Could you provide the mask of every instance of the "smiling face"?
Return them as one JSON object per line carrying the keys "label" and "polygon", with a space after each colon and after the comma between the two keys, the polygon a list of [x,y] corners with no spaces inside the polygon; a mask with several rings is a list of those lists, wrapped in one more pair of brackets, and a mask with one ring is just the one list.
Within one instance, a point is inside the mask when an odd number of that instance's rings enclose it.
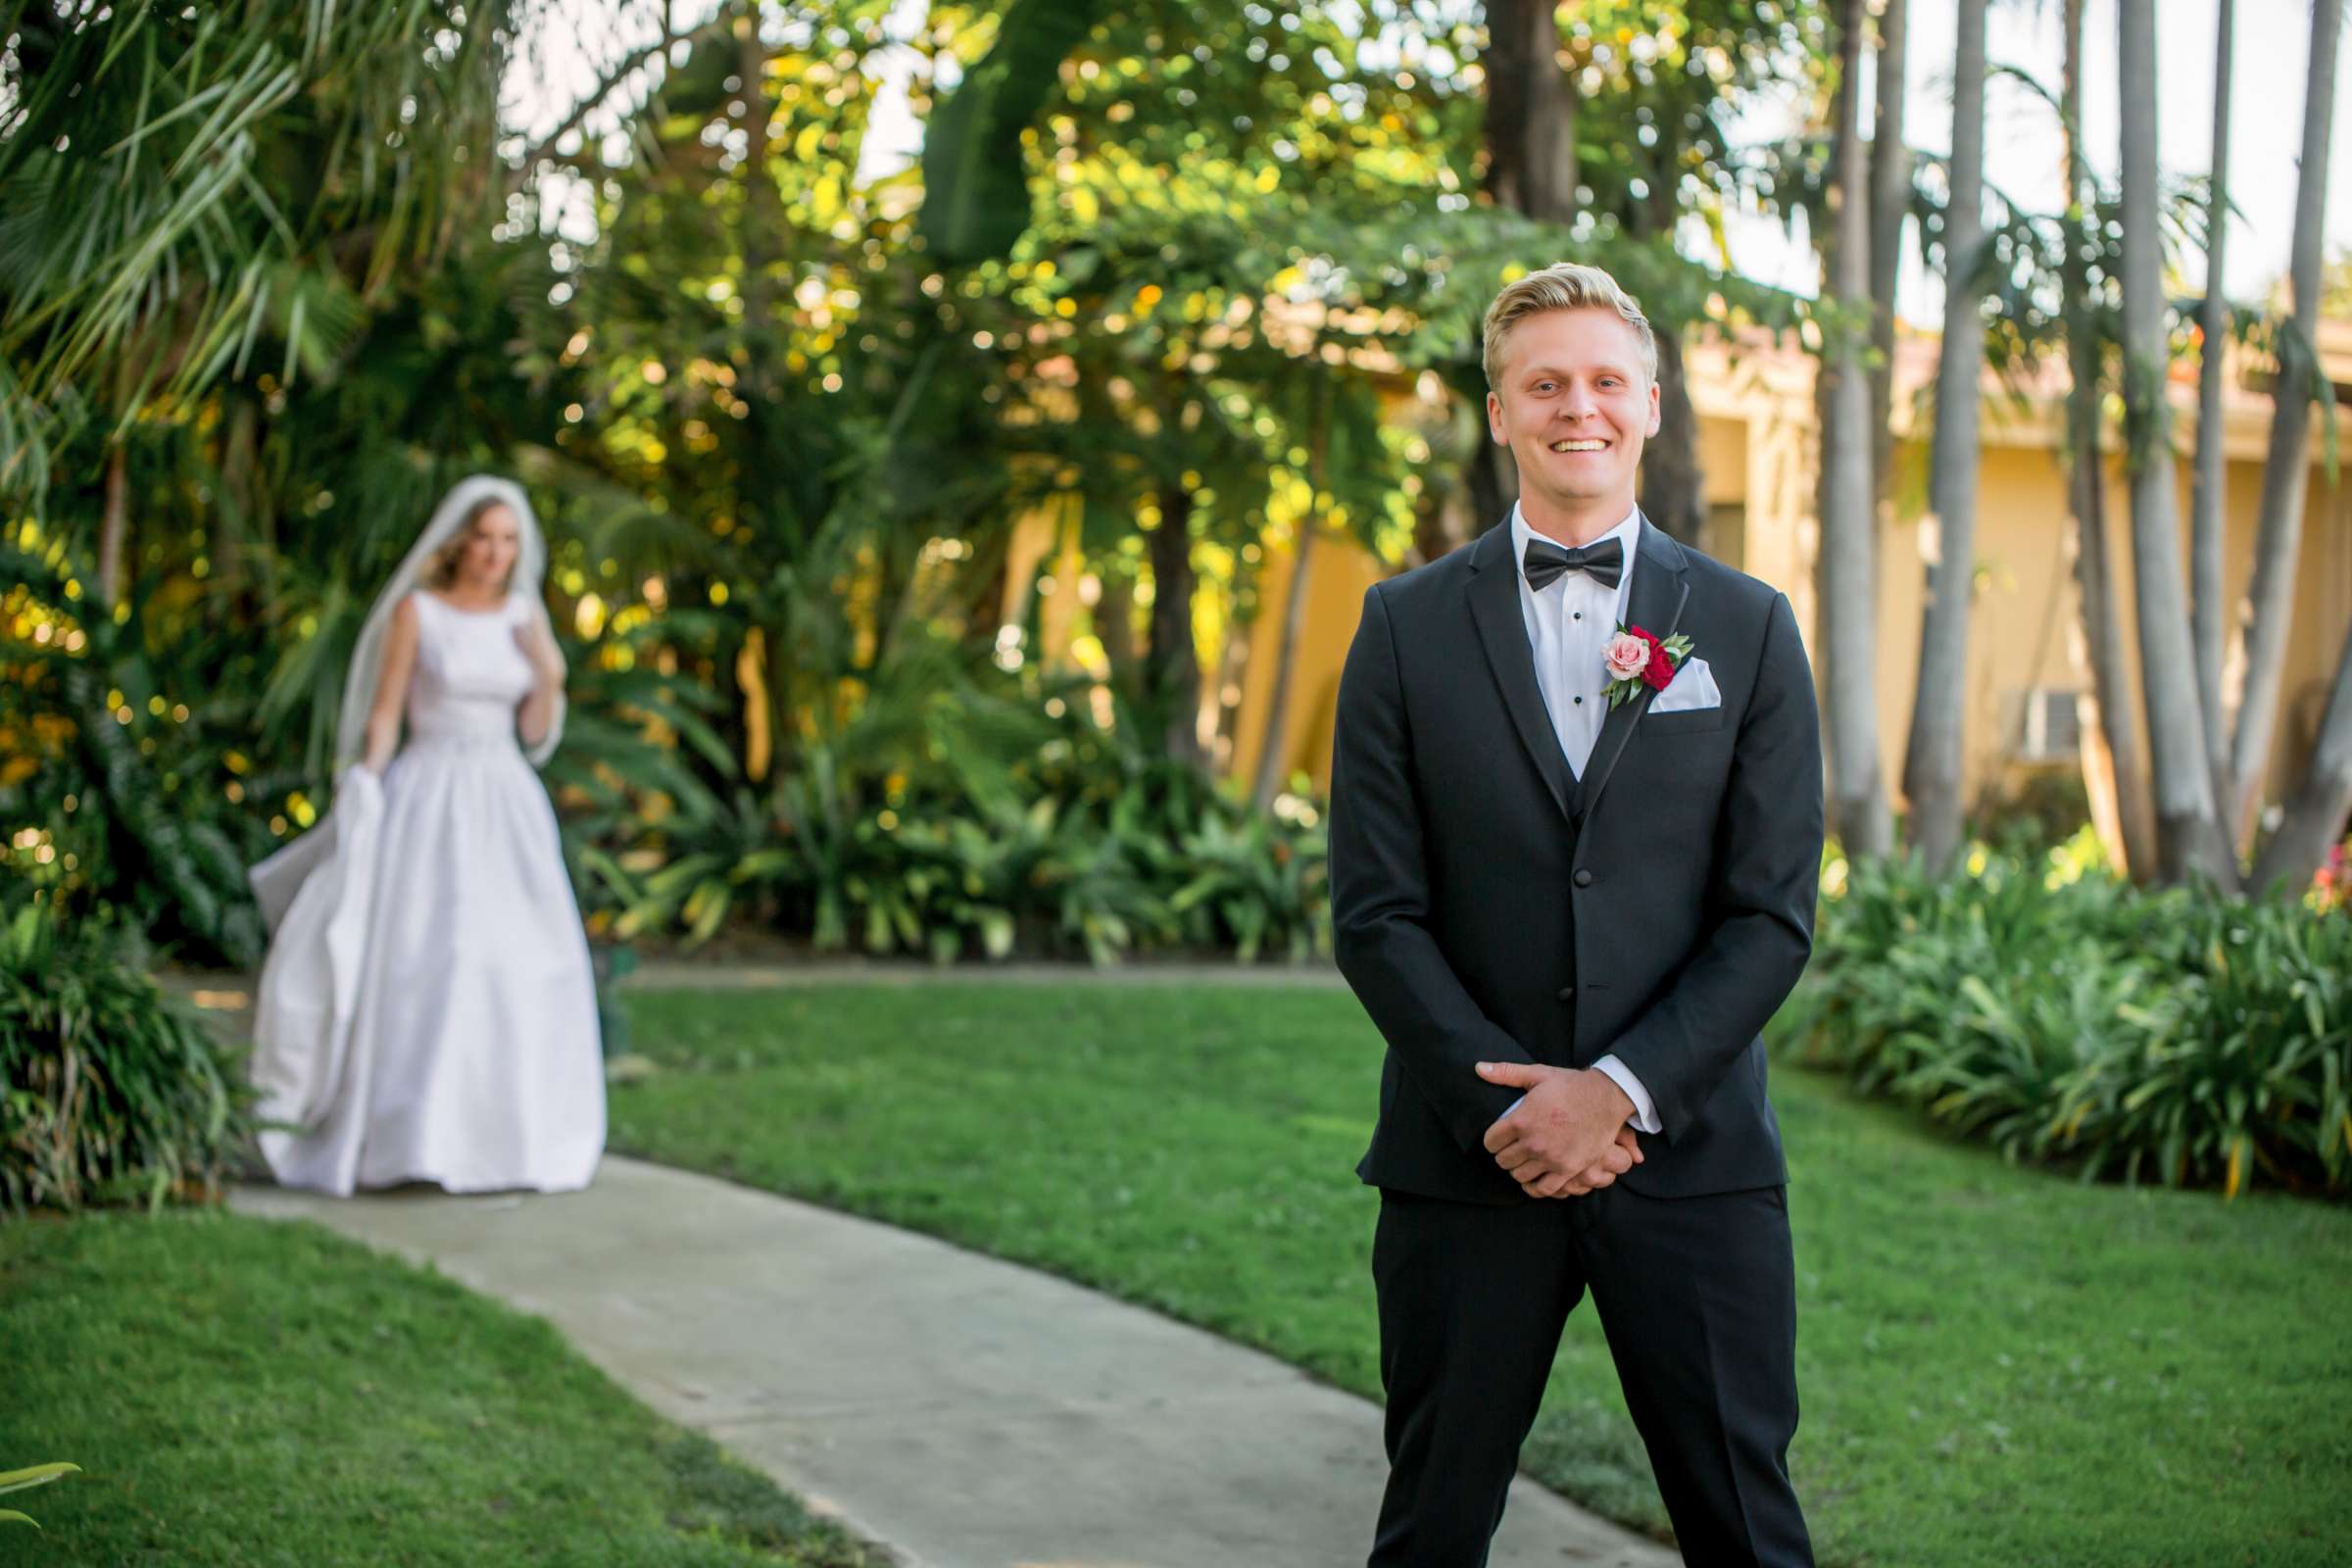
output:
{"label": "smiling face", "polygon": [[1616,525],[1633,508],[1642,444],[1660,428],[1659,390],[1644,368],[1642,342],[1632,323],[1605,306],[1538,311],[1515,320],[1501,344],[1499,371],[1487,402],[1492,439],[1510,448],[1518,466],[1523,513],[1538,532],[1577,534],[1579,542]]}
{"label": "smiling face", "polygon": [[504,591],[519,552],[519,522],[514,511],[503,505],[491,505],[477,514],[468,527],[455,565],[454,578],[459,585],[477,592]]}

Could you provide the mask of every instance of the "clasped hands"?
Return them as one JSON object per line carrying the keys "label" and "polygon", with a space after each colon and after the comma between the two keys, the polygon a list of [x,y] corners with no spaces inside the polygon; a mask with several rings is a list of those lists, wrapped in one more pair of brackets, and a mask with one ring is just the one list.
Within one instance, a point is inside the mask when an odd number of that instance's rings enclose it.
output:
{"label": "clasped hands", "polygon": [[1482,1142],[1500,1167],[1518,1181],[1526,1195],[1537,1198],[1580,1197],[1609,1185],[1644,1157],[1628,1119],[1636,1108],[1625,1091],[1604,1072],[1527,1063],[1482,1062],[1475,1068],[1484,1081],[1526,1091],[1522,1101],[1488,1129]]}

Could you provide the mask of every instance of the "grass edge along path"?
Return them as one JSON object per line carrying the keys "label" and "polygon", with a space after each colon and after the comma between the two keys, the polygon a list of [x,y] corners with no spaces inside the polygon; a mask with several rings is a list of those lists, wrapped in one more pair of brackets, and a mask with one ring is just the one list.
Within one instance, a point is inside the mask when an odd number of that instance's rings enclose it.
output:
{"label": "grass edge along path", "polygon": [[[2006,1164],[1818,1075],[1780,1070],[1774,1090],[1791,1158],[1804,1421],[1791,1459],[1824,1563],[1919,1568],[1981,1564],[2136,1568],[2324,1563],[2352,1530],[2352,1493],[2328,1480],[2352,1471],[2352,1351],[2336,1320],[2352,1290],[2352,1210],[2303,1200],[2096,1187]],[[898,1224],[1071,1278],[1274,1353],[1342,1388],[1378,1398],[1376,1327],[1366,1262],[1376,1198],[1351,1179],[1376,1101],[1379,1040],[1346,992],[1203,985],[1001,985],[947,980],[921,986],[812,985],[759,993],[633,992],[633,1039],[657,1069],[612,1096],[613,1148]],[[1538,1478],[1605,1516],[1657,1533],[1663,1521],[1593,1314],[1574,1316],[1523,1463]]]}
{"label": "grass edge along path", "polygon": [[761,1475],[643,1406],[569,1348],[549,1324],[316,1227],[205,1210],[27,1220],[0,1227],[0,1321],[6,1324],[0,1452],[7,1465],[68,1459],[83,1471],[34,1494],[40,1533],[14,1526],[13,1549],[44,1564],[306,1565],[366,1560],[420,1565],[593,1564],[600,1568],[867,1568],[881,1559]]}

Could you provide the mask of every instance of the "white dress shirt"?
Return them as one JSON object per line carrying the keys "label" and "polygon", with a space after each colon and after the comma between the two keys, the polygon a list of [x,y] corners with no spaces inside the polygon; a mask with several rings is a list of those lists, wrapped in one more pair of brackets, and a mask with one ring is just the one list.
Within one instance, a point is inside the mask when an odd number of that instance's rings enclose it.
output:
{"label": "white dress shirt", "polygon": [[[1638,508],[1615,527],[1588,543],[1619,539],[1623,553],[1622,574],[1612,589],[1581,570],[1563,572],[1538,593],[1527,580],[1523,564],[1529,541],[1537,537],[1515,502],[1510,517],[1513,566],[1539,688],[1562,751],[1573,772],[1581,781],[1607,710],[1603,650],[1626,614],[1642,521]],[[1631,1069],[1611,1053],[1593,1064],[1623,1089],[1636,1107],[1630,1123],[1646,1134],[1662,1131],[1651,1097]]]}

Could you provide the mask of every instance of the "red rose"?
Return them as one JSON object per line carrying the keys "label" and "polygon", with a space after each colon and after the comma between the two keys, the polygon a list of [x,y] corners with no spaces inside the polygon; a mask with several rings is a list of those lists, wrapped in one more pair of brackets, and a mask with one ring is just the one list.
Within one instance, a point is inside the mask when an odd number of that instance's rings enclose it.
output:
{"label": "red rose", "polygon": [[[1614,637],[1604,653],[1604,661],[1614,682],[1639,678],[1652,690],[1661,690],[1674,680],[1675,662],[1661,640],[1639,626],[1630,626]],[[1645,661],[1638,665],[1633,662],[1646,651]]]}

